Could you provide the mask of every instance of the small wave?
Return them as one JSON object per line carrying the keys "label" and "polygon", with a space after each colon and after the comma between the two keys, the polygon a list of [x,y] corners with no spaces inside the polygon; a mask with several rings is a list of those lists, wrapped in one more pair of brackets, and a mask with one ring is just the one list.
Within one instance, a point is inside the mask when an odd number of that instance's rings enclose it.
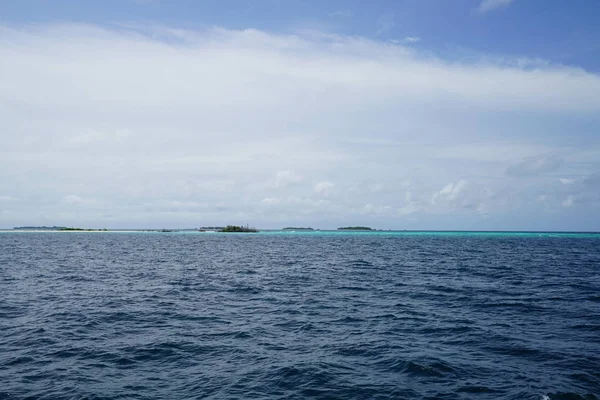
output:
{"label": "small wave", "polygon": [[542,397],[545,400],[598,400],[598,397],[593,394],[589,394],[581,395],[576,393],[570,392],[560,392],[558,393],[551,393]]}
{"label": "small wave", "polygon": [[337,324],[360,323],[364,322],[365,320],[361,318],[347,316],[342,318],[341,318],[331,321],[331,323]]}
{"label": "small wave", "polygon": [[538,311],[544,311],[548,310],[545,307],[531,303],[528,303],[515,301],[513,302],[505,302],[483,303],[478,305],[478,307],[483,308],[504,308],[508,309],[513,308],[519,308],[529,311],[527,312]]}
{"label": "small wave", "polygon": [[228,290],[228,291],[232,293],[249,294],[260,294],[262,291],[262,289],[257,287],[251,286],[239,286]]}
{"label": "small wave", "polygon": [[352,266],[359,267],[369,267],[374,265],[370,262],[362,259],[356,259],[358,260],[353,260],[348,263]]}
{"label": "small wave", "polygon": [[382,367],[385,372],[397,372],[406,374],[413,377],[442,377],[446,375],[454,373],[454,369],[446,364],[439,362],[428,364],[420,364],[414,361],[398,359],[388,359],[378,363],[380,367]]}
{"label": "small wave", "polygon": [[256,270],[249,269],[245,269],[247,270],[239,271],[240,274],[250,275],[254,275],[258,273]]}
{"label": "small wave", "polygon": [[512,344],[505,346],[487,346],[486,350],[494,353],[522,358],[532,360],[547,361],[554,360],[558,361],[562,359],[559,355],[552,353],[548,351],[544,351],[537,349],[526,347],[522,345],[518,344]]}
{"label": "small wave", "polygon": [[358,286],[342,286],[338,288],[339,290],[356,291],[365,291],[369,290],[369,288]]}
{"label": "small wave", "polygon": [[13,358],[6,361],[5,365],[10,366],[15,366],[17,365],[31,363],[35,361],[36,360],[32,357],[28,356],[18,356]]}
{"label": "small wave", "polygon": [[267,375],[265,380],[275,386],[281,389],[288,390],[292,388],[301,388],[305,390],[312,388],[325,388],[338,379],[331,368],[325,368],[319,365],[299,366],[286,366],[275,369]]}
{"label": "small wave", "polygon": [[375,356],[379,354],[379,350],[375,349],[368,345],[363,344],[349,345],[344,344],[344,345],[335,346],[333,351],[338,355],[345,357],[355,357],[353,358],[362,357],[371,357]]}
{"label": "small wave", "polygon": [[492,393],[497,391],[495,390],[485,386],[464,386],[456,390],[457,392],[462,393],[472,393],[476,394],[481,393]]}
{"label": "small wave", "polygon": [[600,332],[600,324],[578,324],[576,325],[572,325],[571,324],[570,329],[581,331],[598,332]]}
{"label": "small wave", "polygon": [[461,325],[453,326],[439,327],[439,326],[423,328],[418,331],[422,334],[427,334],[444,335],[444,336],[448,335],[452,335],[451,337],[456,334],[460,334],[470,332],[474,330],[473,326]]}
{"label": "small wave", "polygon": [[412,376],[428,376],[441,377],[445,374],[430,366],[426,365],[422,365],[409,361],[401,371],[405,373]]}

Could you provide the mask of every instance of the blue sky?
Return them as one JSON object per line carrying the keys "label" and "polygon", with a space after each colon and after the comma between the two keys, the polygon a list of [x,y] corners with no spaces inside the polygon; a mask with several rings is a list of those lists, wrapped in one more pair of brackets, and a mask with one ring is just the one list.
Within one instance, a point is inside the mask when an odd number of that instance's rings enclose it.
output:
{"label": "blue sky", "polygon": [[0,1],[0,140],[0,227],[36,224],[112,227],[185,227],[246,222],[266,229],[295,224],[326,228],[352,224],[405,229],[600,230],[600,47],[600,1],[517,0],[395,1],[213,1],[113,0],[104,1]]}

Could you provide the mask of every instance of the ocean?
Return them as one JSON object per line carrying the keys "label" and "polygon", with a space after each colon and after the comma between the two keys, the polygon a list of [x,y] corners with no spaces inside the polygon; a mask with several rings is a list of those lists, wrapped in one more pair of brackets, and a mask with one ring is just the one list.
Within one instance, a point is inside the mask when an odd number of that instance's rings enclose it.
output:
{"label": "ocean", "polygon": [[1,232],[0,237],[0,399],[536,399],[598,399],[600,395],[600,234],[413,232],[262,232],[257,234],[100,232]]}

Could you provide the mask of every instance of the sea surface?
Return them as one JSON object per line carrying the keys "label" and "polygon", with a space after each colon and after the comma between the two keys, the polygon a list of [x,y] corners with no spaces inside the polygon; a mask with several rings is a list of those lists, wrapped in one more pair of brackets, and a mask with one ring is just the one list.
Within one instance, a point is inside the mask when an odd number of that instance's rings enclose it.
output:
{"label": "sea surface", "polygon": [[0,232],[0,399],[536,399],[600,399],[600,234],[376,232],[370,233],[334,232],[268,232],[256,234],[67,232],[55,233]]}

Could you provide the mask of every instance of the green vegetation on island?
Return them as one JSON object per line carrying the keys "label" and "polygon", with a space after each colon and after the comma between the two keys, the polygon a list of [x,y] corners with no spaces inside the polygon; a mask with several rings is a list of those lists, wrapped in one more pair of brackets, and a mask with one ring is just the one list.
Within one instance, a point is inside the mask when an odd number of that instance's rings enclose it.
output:
{"label": "green vegetation on island", "polygon": [[369,231],[373,230],[372,228],[363,226],[351,226],[349,227],[341,227],[337,229],[340,230],[354,230]]}
{"label": "green vegetation on island", "polygon": [[197,229],[197,230],[202,232],[207,231],[220,231],[224,229],[224,227],[220,226],[203,226]]}
{"label": "green vegetation on island", "polygon": [[286,230],[303,231],[314,231],[314,229],[310,227],[286,227],[281,230]]}
{"label": "green vegetation on island", "polygon": [[227,226],[220,230],[220,232],[235,233],[253,233],[258,232],[258,230],[254,228],[233,225],[227,225]]}
{"label": "green vegetation on island", "polygon": [[51,227],[45,226],[23,226],[21,227],[14,227],[13,230],[60,230],[65,228],[66,227],[52,226]]}

